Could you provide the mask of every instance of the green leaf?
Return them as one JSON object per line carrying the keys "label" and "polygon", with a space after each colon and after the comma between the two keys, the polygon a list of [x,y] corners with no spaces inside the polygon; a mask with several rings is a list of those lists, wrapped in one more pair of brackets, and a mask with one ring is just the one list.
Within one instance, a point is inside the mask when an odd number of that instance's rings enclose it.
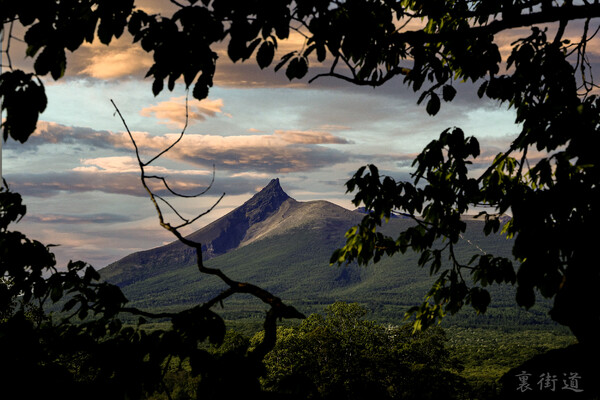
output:
{"label": "green leaf", "polygon": [[236,62],[241,59],[245,58],[245,53],[246,55],[247,49],[246,44],[244,40],[233,37],[230,41],[227,48],[228,55],[232,62]]}
{"label": "green leaf", "polygon": [[60,286],[54,286],[50,291],[50,299],[51,299],[53,303],[55,303],[62,298],[63,293],[62,286],[58,285]]}
{"label": "green leaf", "polygon": [[206,82],[201,76],[197,81],[192,92],[194,98],[201,100],[207,98],[209,93],[209,86]]}
{"label": "green leaf", "polygon": [[51,291],[50,296],[51,300],[55,303],[62,298],[63,292],[62,287],[60,286],[56,286],[51,289]]}
{"label": "green leaf", "polygon": [[0,76],[0,95],[3,107],[6,112],[6,118],[2,124],[4,131],[4,140],[7,140],[9,136],[23,144],[35,130],[40,113],[44,111],[47,105],[47,99],[43,85],[39,79],[33,79],[33,74],[26,74],[22,71],[17,70],[6,72]]}
{"label": "green leaf", "polygon": [[102,18],[98,27],[97,33],[101,43],[106,45],[110,44],[113,34],[113,21],[111,21],[106,18]]}
{"label": "green leaf", "polygon": [[480,86],[478,89],[477,94],[479,98],[482,98],[486,92],[486,90],[488,85],[488,81],[484,81]]}
{"label": "green leaf", "polygon": [[47,41],[49,36],[48,25],[40,23],[36,23],[27,31],[24,38],[28,46],[25,54],[29,57],[33,57],[43,46],[47,45]]}
{"label": "green leaf", "polygon": [[169,91],[173,91],[176,81],[179,77],[180,75],[176,73],[172,73],[169,75],[168,82],[168,89]]}
{"label": "green leaf", "polygon": [[78,300],[73,298],[68,301],[67,301],[63,307],[62,312],[63,310],[65,312],[70,310],[77,304]]}
{"label": "green leaf", "polygon": [[64,76],[66,69],[67,60],[66,59],[66,55],[64,49],[57,49],[55,57],[55,63],[50,72],[54,80],[57,80]]}
{"label": "green leaf", "polygon": [[54,56],[52,48],[48,46],[46,46],[36,59],[34,63],[34,68],[37,75],[47,75],[53,67],[54,60]]}
{"label": "green leaf", "polygon": [[93,281],[99,281],[100,279],[100,275],[93,267],[89,266],[85,269],[84,277],[84,281],[88,284]]}
{"label": "green leaf", "polygon": [[316,48],[317,54],[317,59],[319,62],[323,62],[326,58],[326,47],[323,45],[317,44]]}
{"label": "green leaf", "polygon": [[248,46],[245,53],[243,58],[244,60],[249,58],[252,54],[258,45],[262,40],[259,38],[257,38],[251,42]]}
{"label": "green leaf", "polygon": [[478,314],[482,314],[486,312],[487,308],[491,301],[490,293],[486,290],[478,287],[475,287],[470,289],[470,298],[472,306],[476,310]]}
{"label": "green leaf", "polygon": [[164,86],[164,81],[163,79],[155,78],[155,79],[152,85],[152,91],[154,95],[155,96],[156,96],[163,90]]}
{"label": "green leaf", "polygon": [[517,287],[516,300],[518,305],[526,308],[527,309],[531,308],[535,303],[535,294],[533,288],[529,287],[525,287],[522,283]]}

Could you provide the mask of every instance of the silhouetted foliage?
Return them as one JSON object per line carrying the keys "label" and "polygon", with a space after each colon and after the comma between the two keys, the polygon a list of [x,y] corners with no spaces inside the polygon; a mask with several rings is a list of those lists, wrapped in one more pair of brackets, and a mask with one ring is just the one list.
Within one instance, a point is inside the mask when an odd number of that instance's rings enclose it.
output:
{"label": "silhouetted foliage", "polygon": [[[225,277],[230,287],[212,300],[177,313],[151,313],[127,306],[128,301],[117,286],[100,281],[100,276],[94,268],[80,261],[69,263],[66,272],[56,268],[54,256],[47,246],[9,229],[9,225],[22,218],[26,211],[19,195],[1,187],[0,192],[0,277],[0,345],[4,349],[0,371],[7,392],[18,393],[25,398],[49,397],[70,399],[142,398],[148,393],[163,392],[169,393],[165,373],[173,369],[173,358],[191,367],[187,372],[191,378],[199,377],[197,392],[217,398],[261,393],[258,378],[262,373],[262,357],[274,346],[275,322],[277,318],[297,318],[303,316],[269,293],[251,284],[238,283]],[[199,347],[205,343],[222,344],[225,337],[225,324],[221,317],[210,309],[213,304],[239,292],[254,295],[273,305],[265,318],[265,339],[251,352],[228,351],[220,353],[209,352]],[[147,331],[142,328],[146,318],[168,318],[171,322],[171,329]],[[124,326],[119,318],[125,312],[139,317],[138,327]],[[58,304],[62,310],[58,315],[47,314],[46,305]],[[199,263],[202,254],[198,251]]]}
{"label": "silhouetted foliage", "polygon": [[[467,386],[464,380],[456,374],[458,366],[446,347],[444,333],[439,327],[413,336],[411,326],[385,326],[365,319],[368,310],[358,305],[337,302],[325,308],[325,316],[313,313],[297,327],[289,328],[279,327],[277,345],[265,358],[266,375],[262,382],[266,388],[301,398],[340,399],[394,399],[459,398],[467,392]],[[253,340],[261,339],[263,333],[258,333]]]}
{"label": "silhouetted foliage", "polygon": [[[444,100],[450,100],[456,93],[445,86],[455,78],[479,82],[478,95],[513,107],[522,130],[506,151],[500,153],[482,174],[475,176],[468,170],[480,155],[480,145],[474,136],[469,137],[459,128],[449,128],[426,147],[413,163],[415,171],[411,182],[400,182],[380,174],[375,166],[362,167],[347,183],[348,192],[357,192],[353,202],[370,210],[360,225],[347,232],[347,244],[333,255],[332,262],[357,261],[362,264],[412,248],[422,253],[419,264],[438,276],[424,303],[410,311],[416,315],[416,328],[430,325],[447,313],[455,314],[464,304],[471,304],[476,311],[485,312],[490,300],[487,285],[508,283],[517,285],[516,303],[529,309],[535,302],[535,292],[555,300],[550,314],[555,321],[570,327],[581,342],[595,342],[600,331],[600,310],[595,305],[594,288],[600,284],[600,269],[586,261],[596,258],[592,235],[600,216],[594,205],[599,201],[599,175],[595,150],[599,144],[598,119],[599,100],[595,94],[586,46],[596,33],[589,33],[589,22],[599,14],[600,6],[597,2],[575,5],[571,2],[503,2],[409,2],[415,13],[427,18],[427,27],[418,31],[398,33],[395,38],[406,38],[405,45],[412,45],[413,65],[405,80],[416,92],[428,80],[433,86],[423,91],[420,101],[428,97],[427,112],[435,115],[441,106],[437,90],[441,87]],[[481,206],[488,208],[479,214],[486,221],[484,232],[490,234],[500,231],[514,239],[513,254],[519,265],[504,257],[475,254],[469,263],[457,261],[452,251],[467,227],[461,216]],[[419,224],[392,237],[374,232],[392,213],[401,213],[414,219]],[[511,28],[532,26],[530,32],[512,43],[511,51],[504,65],[494,35]],[[556,22],[554,37],[533,24]],[[567,26],[578,33],[580,41],[575,44],[564,38]],[[508,213],[513,217],[501,228],[500,217]],[[441,269],[441,258],[450,259],[452,267]],[[473,285],[465,278],[470,275]]]}
{"label": "silhouetted foliage", "polygon": [[[25,142],[35,129],[39,115],[47,107],[42,75],[60,79],[66,72],[66,49],[72,52],[96,37],[106,45],[128,30],[145,51],[153,54],[154,61],[146,76],[153,77],[152,93],[173,89],[180,76],[197,100],[205,98],[212,86],[217,56],[213,46],[227,40],[227,56],[235,62],[256,56],[260,69],[273,64],[278,41],[287,39],[294,30],[306,37],[303,48],[281,56],[275,70],[283,68],[288,79],[301,79],[309,72],[312,56],[330,68],[312,79],[329,76],[360,85],[380,86],[399,74],[426,104],[426,111],[433,116],[457,94],[456,80],[478,83],[478,95],[514,108],[521,132],[506,151],[499,153],[483,174],[473,178],[468,168],[480,155],[479,142],[458,128],[447,129],[416,158],[412,182],[400,182],[380,175],[375,165],[361,168],[347,184],[348,191],[357,191],[354,201],[368,210],[361,224],[347,233],[347,245],[335,253],[331,262],[368,262],[412,248],[422,253],[419,263],[440,277],[421,306],[411,311],[417,316],[417,328],[430,325],[447,313],[455,313],[467,303],[484,313],[490,301],[489,284],[517,284],[517,303],[528,308],[534,304],[536,291],[555,300],[551,315],[557,322],[569,326],[582,343],[595,343],[600,331],[600,312],[594,296],[600,281],[593,234],[599,223],[600,185],[597,161],[599,100],[593,92],[592,65],[585,50],[597,32],[590,31],[590,22],[600,15],[598,1],[483,1],[353,0],[341,2],[306,0],[260,1],[192,0],[171,2],[177,10],[170,16],[152,15],[135,8],[134,1],[87,0],[31,2],[0,0],[0,16],[9,47],[15,23],[25,27],[26,55],[35,59],[33,74],[13,68],[7,47],[7,71],[0,76],[0,95],[5,113],[3,137]],[[0,310],[3,348],[10,343],[6,361],[8,382],[21,382],[25,375],[16,374],[28,365],[29,380],[36,378],[49,385],[69,381],[74,391],[83,385],[93,393],[137,395],[142,388],[159,384],[162,357],[171,353],[203,358],[192,346],[200,340],[222,338],[222,323],[206,308],[200,306],[175,317],[180,330],[151,333],[120,326],[116,316],[127,301],[116,287],[97,281],[97,273],[83,262],[71,262],[66,272],[59,272],[47,247],[7,228],[26,212],[17,194],[2,190]],[[467,226],[460,217],[475,206],[485,206],[485,234],[500,231],[500,217],[508,212],[513,216],[501,230],[514,238],[513,254],[519,266],[502,257],[476,254],[468,264],[455,259],[452,250]],[[83,319],[80,325],[27,316],[25,311],[66,296],[65,311]],[[395,211],[415,219],[416,225],[392,237],[374,232]],[[531,28],[512,43],[509,57],[503,62],[496,36],[515,28]],[[567,29],[577,30],[578,42],[566,40]],[[553,37],[538,25],[554,23]],[[450,259],[452,267],[442,270],[442,256]],[[13,343],[19,343],[28,351],[16,352]],[[86,354],[92,344],[103,351]],[[23,385],[33,392],[45,386]],[[475,285],[467,285],[466,273],[470,274]],[[198,330],[197,317],[206,323]],[[411,21],[423,21],[413,30]],[[543,154],[532,158],[531,150]]]}

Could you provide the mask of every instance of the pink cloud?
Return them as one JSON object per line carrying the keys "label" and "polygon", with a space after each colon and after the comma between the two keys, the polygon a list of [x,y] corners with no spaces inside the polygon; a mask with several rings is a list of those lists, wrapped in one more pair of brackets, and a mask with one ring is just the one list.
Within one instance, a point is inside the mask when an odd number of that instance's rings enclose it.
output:
{"label": "pink cloud", "polygon": [[291,143],[314,144],[347,144],[352,143],[347,140],[327,132],[312,131],[280,130],[276,130],[275,135],[285,141]]}
{"label": "pink cloud", "polygon": [[[133,156],[113,156],[111,157],[102,157],[86,159],[81,160],[82,166],[73,168],[73,171],[80,172],[89,172],[110,174],[121,173],[139,173],[140,169],[138,162]],[[149,165],[144,168],[147,173],[165,175],[173,174],[184,175],[200,175],[209,176],[213,172],[209,170],[175,170],[160,166]]]}
{"label": "pink cloud", "polygon": [[123,49],[109,47],[102,51],[92,48],[92,55],[87,59],[89,63],[77,74],[86,75],[99,79],[113,79],[126,76],[139,75],[149,69],[152,64],[152,57],[137,46],[131,46]]}
{"label": "pink cloud", "polygon": [[[144,108],[140,112],[141,116],[152,117],[159,119],[159,123],[175,127],[181,130],[185,125],[186,114],[185,101],[185,95],[178,97],[174,97],[169,100]],[[198,121],[202,121],[209,117],[215,117],[218,113],[222,113],[222,109],[224,105],[222,99],[215,99],[213,100],[207,99],[200,101],[192,99],[188,101],[188,122]],[[230,114],[223,114],[228,116]]]}
{"label": "pink cloud", "polygon": [[[326,132],[306,131],[278,131],[270,135],[264,134],[229,136],[186,134],[178,145],[166,154],[167,157],[197,165],[205,166],[214,163],[232,171],[248,171],[263,172],[267,171],[280,172],[308,171],[332,165],[346,160],[350,155],[318,145],[335,143],[345,144],[350,142]],[[144,134],[136,136],[136,141],[139,147],[145,151],[159,151],[165,148],[168,143],[172,143],[178,135],[174,134],[168,134],[160,137]]]}
{"label": "pink cloud", "polygon": [[[320,130],[278,130],[271,134],[260,133],[230,136],[194,134],[187,131],[180,143],[162,157],[212,170],[213,164],[232,173],[250,172],[261,173],[308,171],[331,166],[345,161],[356,156],[322,145],[337,144],[347,144],[352,143],[345,138]],[[41,121],[33,138],[28,143],[32,150],[47,143],[75,144],[114,151],[128,151],[127,156],[121,156],[92,158],[82,161],[82,165],[76,167],[75,172],[98,172],[102,174],[110,173],[139,171],[133,156],[133,146],[127,132],[96,131],[88,128],[69,127],[54,123]],[[180,134],[174,133],[157,136],[144,132],[133,131],[132,134],[140,151],[142,160],[146,162],[176,141]],[[205,109],[210,111],[211,104],[214,110],[219,110],[219,103],[209,103]],[[184,174],[186,170],[178,170],[177,174]],[[169,171],[155,170],[162,174]]]}

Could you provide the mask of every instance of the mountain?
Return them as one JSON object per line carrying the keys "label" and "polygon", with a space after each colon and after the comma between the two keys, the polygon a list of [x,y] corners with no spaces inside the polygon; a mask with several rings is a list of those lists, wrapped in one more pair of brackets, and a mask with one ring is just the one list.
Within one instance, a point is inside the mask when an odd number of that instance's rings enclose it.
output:
{"label": "mountain", "polygon": [[[288,196],[281,187],[278,179],[273,179],[270,183],[241,206],[188,236],[191,240],[202,243],[203,260],[208,260],[262,239],[278,235],[300,227],[322,231],[331,230],[343,232],[360,220],[361,216],[343,208],[325,201],[299,202]],[[164,246],[131,254],[101,270],[104,278],[123,287],[128,286],[138,281],[196,263],[195,251],[177,240]]]}
{"label": "mountain", "polygon": [[[233,279],[257,284],[307,313],[318,311],[321,306],[339,300],[365,303],[379,319],[398,322],[407,308],[420,303],[435,279],[429,276],[428,271],[416,267],[419,255],[411,252],[383,259],[378,263],[365,268],[353,264],[342,267],[328,265],[331,253],[345,243],[344,233],[364,217],[364,211],[351,211],[326,201],[299,202],[288,196],[281,187],[278,179],[274,179],[264,188],[241,206],[188,236],[192,240],[202,243],[206,266],[220,269]],[[197,269],[194,251],[177,241],[168,245],[131,254],[99,271],[103,278],[120,286],[133,305],[142,308],[152,310],[174,309],[204,302],[226,288],[217,278],[200,274]],[[488,310],[487,323],[497,325],[529,323],[547,324],[546,308],[536,308],[527,312],[516,307],[512,287],[492,287],[493,306]],[[510,257],[512,242],[503,237],[483,235],[483,221],[467,217],[467,228],[462,241],[455,247],[455,254],[466,262],[473,254],[485,252]],[[264,306],[248,296],[241,295],[227,300],[225,312],[227,318],[244,318],[264,314]],[[393,218],[380,229],[385,233],[394,235],[414,223],[406,218]],[[453,319],[471,326],[475,317],[467,312]]]}

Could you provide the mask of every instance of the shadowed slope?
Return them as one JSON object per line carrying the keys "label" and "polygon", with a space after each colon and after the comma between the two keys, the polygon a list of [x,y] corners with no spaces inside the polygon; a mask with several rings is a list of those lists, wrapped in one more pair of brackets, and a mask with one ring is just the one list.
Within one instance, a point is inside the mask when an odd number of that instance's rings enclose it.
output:
{"label": "shadowed slope", "polygon": [[[279,210],[280,206],[287,201],[295,202],[282,190],[278,179],[273,179],[268,185],[241,206],[229,213],[188,236],[191,240],[202,243],[203,256],[205,260],[218,256],[238,247],[247,238],[250,229],[250,236],[255,236],[261,233],[256,229],[256,224],[259,224]],[[102,277],[121,286],[126,286],[135,282],[167,271],[171,269],[192,264],[196,261],[195,251],[177,240],[167,245],[131,254],[113,263],[101,270]]]}

